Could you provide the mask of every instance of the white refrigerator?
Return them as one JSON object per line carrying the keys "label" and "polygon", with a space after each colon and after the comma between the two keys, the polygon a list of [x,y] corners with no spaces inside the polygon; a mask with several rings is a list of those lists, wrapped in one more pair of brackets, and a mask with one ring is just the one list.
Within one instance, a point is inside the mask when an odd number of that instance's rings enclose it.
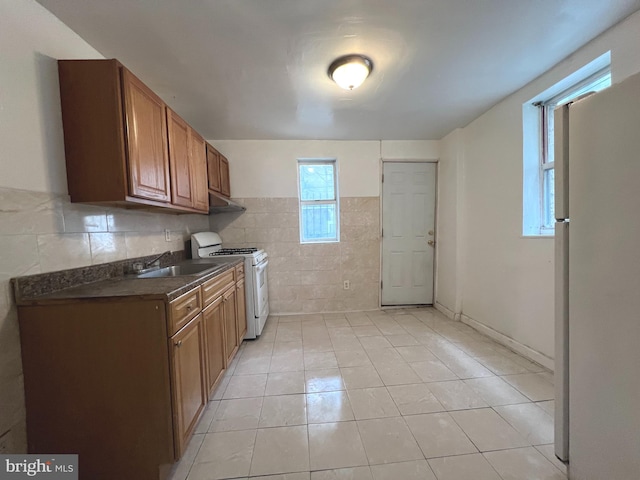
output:
{"label": "white refrigerator", "polygon": [[640,73],[605,90],[556,109],[555,125],[555,212],[557,221],[555,241],[556,337],[555,366],[556,399],[555,440],[556,455],[569,463],[569,478],[576,480],[625,480],[640,479]]}

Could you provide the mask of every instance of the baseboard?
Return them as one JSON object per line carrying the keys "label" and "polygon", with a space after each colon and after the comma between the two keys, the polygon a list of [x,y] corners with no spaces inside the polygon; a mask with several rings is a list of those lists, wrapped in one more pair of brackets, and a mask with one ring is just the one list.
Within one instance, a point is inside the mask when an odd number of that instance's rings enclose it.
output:
{"label": "baseboard", "polygon": [[436,301],[434,304],[434,307],[448,318],[452,320],[456,320],[456,314],[452,311],[440,303]]}
{"label": "baseboard", "polygon": [[448,318],[455,321],[461,321],[461,313],[456,313],[451,310],[443,305],[436,301],[434,304],[434,308],[435,308],[442,313]]}
{"label": "baseboard", "polygon": [[554,360],[539,352],[497,331],[492,328],[481,323],[461,313],[461,321],[465,324],[473,328],[519,354],[530,360],[539,364],[552,371],[554,370]]}
{"label": "baseboard", "polygon": [[333,311],[311,312],[286,312],[282,313],[274,312],[269,312],[269,316],[285,316],[304,315],[341,314],[354,313],[379,311],[383,309],[377,308],[376,309],[358,310],[349,310]]}

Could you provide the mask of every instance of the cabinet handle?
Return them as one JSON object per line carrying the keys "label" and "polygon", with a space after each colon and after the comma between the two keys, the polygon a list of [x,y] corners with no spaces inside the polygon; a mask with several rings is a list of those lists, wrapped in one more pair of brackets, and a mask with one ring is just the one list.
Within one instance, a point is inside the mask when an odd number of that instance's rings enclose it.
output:
{"label": "cabinet handle", "polygon": [[192,305],[187,305],[186,308],[187,312],[188,311],[192,309]]}
{"label": "cabinet handle", "polygon": [[176,342],[175,345],[177,347],[181,347],[182,343],[182,340],[180,340]]}

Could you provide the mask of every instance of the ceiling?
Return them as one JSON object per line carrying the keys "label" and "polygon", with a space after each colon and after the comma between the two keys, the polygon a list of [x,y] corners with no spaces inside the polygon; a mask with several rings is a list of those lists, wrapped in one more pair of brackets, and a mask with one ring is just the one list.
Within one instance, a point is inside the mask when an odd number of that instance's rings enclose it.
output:
{"label": "ceiling", "polygon": [[[398,140],[439,139],[457,127],[463,127],[502,99],[528,83],[593,38],[640,8],[640,0],[179,0],[37,0],[106,57],[119,59],[208,139],[275,139]],[[342,90],[328,78],[327,67],[338,55],[362,53],[374,60],[374,70],[364,85],[353,91]]]}

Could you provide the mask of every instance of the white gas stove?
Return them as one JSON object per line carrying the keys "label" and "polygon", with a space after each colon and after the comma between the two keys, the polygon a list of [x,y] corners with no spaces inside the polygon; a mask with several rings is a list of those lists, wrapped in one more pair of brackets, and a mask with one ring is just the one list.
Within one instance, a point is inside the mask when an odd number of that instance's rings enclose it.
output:
{"label": "white gas stove", "polygon": [[268,256],[264,250],[256,248],[222,248],[222,239],[216,232],[200,232],[191,235],[192,259],[235,258],[243,258],[245,263],[246,303],[247,327],[246,339],[254,339],[261,334],[269,314],[267,272]]}

